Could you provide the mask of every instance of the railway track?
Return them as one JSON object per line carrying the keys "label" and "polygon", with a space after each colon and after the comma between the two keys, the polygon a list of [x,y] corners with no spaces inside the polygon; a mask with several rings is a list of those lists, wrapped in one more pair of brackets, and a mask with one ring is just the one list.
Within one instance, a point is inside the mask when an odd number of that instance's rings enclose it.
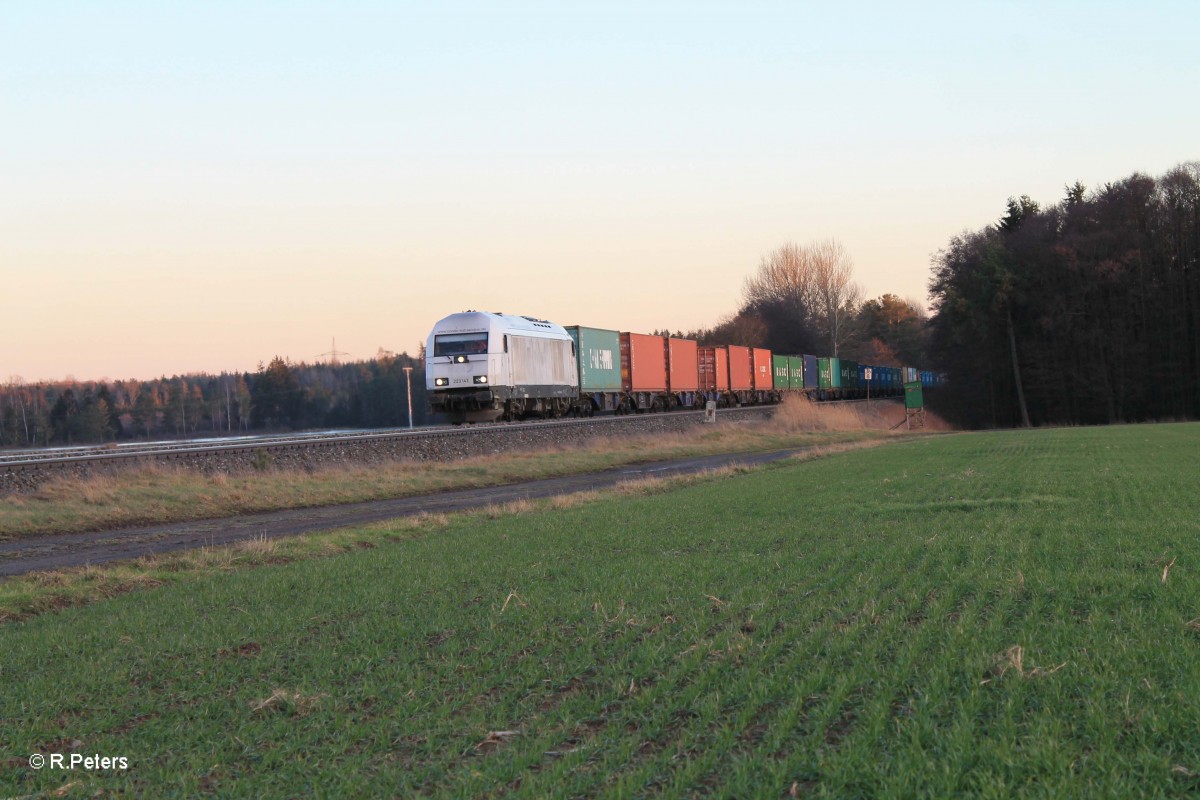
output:
{"label": "railway track", "polygon": [[[371,431],[341,431],[230,438],[206,441],[195,440],[53,449],[49,450],[0,453],[0,470],[17,472],[142,459],[165,460],[210,454],[325,448],[363,443],[466,437],[481,433],[545,431],[583,426],[608,425],[616,426],[633,421],[659,417],[700,417],[703,411],[681,411],[657,415],[641,414],[635,415],[485,424],[464,426],[443,426],[409,429],[387,429]],[[742,416],[772,410],[774,406],[748,406],[721,410],[720,415]]]}

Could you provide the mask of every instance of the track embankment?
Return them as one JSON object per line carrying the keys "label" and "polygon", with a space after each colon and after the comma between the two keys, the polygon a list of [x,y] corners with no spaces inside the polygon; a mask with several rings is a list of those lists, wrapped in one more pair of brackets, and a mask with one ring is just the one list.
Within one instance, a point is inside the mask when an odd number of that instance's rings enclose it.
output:
{"label": "track embankment", "polygon": [[[265,440],[214,445],[197,442],[196,446],[153,452],[93,454],[78,458],[44,459],[0,464],[0,495],[34,491],[48,480],[65,477],[84,478],[149,465],[174,465],[206,474],[234,474],[267,468],[310,470],[332,465],[381,463],[394,460],[442,461],[579,444],[598,438],[683,432],[703,423],[703,412],[670,413],[504,425],[500,424],[427,431],[392,431],[373,434],[290,440]],[[774,411],[774,406],[721,410],[717,424],[760,419]]]}

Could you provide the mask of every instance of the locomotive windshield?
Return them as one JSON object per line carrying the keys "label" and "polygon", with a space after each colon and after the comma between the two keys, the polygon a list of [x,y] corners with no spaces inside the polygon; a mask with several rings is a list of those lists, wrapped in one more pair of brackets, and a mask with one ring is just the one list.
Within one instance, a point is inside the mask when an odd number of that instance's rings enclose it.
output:
{"label": "locomotive windshield", "polygon": [[467,334],[439,334],[434,337],[434,356],[449,356],[483,354],[487,353],[488,347],[488,333],[469,333]]}

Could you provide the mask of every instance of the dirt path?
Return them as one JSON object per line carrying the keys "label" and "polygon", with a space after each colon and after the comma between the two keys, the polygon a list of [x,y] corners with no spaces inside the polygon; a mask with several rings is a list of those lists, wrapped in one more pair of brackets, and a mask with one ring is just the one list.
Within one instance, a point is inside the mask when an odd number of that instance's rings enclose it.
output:
{"label": "dirt path", "polygon": [[461,490],[382,501],[282,511],[228,518],[88,533],[51,535],[0,543],[0,577],[93,564],[191,548],[220,545],[258,537],[276,538],[375,522],[418,514],[461,511],[523,499],[538,499],[613,486],[622,481],[696,473],[735,464],[758,465],[782,460],[805,451],[801,449],[769,453],[719,455],[627,466],[596,472],[486,488]]}

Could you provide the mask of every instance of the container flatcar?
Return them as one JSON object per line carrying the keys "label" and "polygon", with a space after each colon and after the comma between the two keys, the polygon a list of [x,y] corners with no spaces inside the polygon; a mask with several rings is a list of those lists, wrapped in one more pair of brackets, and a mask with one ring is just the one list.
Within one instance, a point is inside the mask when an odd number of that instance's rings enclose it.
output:
{"label": "container flatcar", "polygon": [[692,408],[698,405],[700,388],[699,379],[698,346],[696,341],[671,337],[667,339],[668,387],[672,407]]}
{"label": "container flatcar", "polygon": [[730,345],[728,349],[730,390],[738,405],[749,404],[753,395],[754,385],[754,379],[750,348],[740,346]]}
{"label": "container flatcar", "polygon": [[727,347],[698,347],[698,366],[700,390],[706,401],[713,401],[722,406],[728,406],[730,399],[729,365]]}
{"label": "container flatcar", "polygon": [[627,332],[621,332],[620,337],[620,349],[622,388],[627,406],[624,410],[647,411],[660,410],[663,406],[663,398],[667,396],[669,385],[667,371],[666,344],[663,337]]}
{"label": "container flatcar", "polygon": [[576,344],[579,387],[579,411],[588,415],[599,412],[614,412],[619,409],[622,390],[620,353],[620,335],[618,331],[576,325],[564,328]]}

